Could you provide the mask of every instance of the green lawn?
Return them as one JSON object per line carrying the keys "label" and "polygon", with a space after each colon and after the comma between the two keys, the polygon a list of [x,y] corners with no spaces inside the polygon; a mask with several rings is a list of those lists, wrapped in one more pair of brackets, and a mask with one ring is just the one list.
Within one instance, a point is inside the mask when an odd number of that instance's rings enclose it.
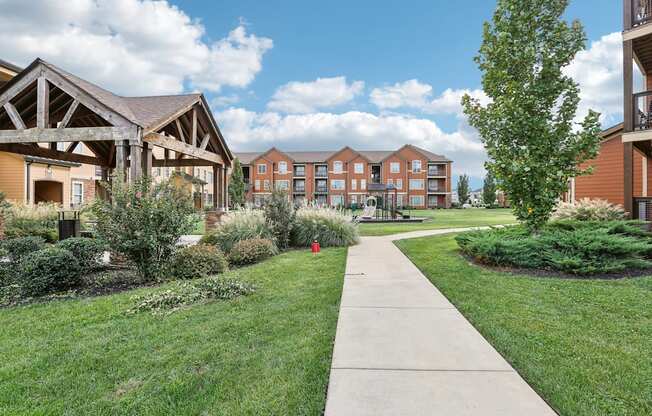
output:
{"label": "green lawn", "polygon": [[149,314],[125,315],[124,311],[132,306],[130,296],[160,289],[147,288],[109,296],[31,305],[0,310],[0,415],[46,414],[91,415],[319,415],[323,411],[345,265],[346,249],[325,249],[320,256],[314,257],[306,250],[286,253],[261,264],[229,273],[258,286],[257,292],[251,296],[199,305],[163,317]]}
{"label": "green lawn", "polygon": [[458,255],[456,243],[451,235],[399,241],[397,245],[459,309],[473,324],[542,396],[563,416],[632,415],[652,415],[652,277],[609,281],[588,281],[516,276],[486,270],[470,264]]}
{"label": "green lawn", "polygon": [[414,217],[424,217],[428,219],[422,223],[402,223],[390,224],[386,223],[366,224],[361,224],[360,229],[361,235],[370,236],[380,236],[412,231],[448,228],[450,228],[497,225],[514,223],[515,219],[510,209],[495,209],[474,208],[470,209],[428,210],[413,210],[409,213]]}

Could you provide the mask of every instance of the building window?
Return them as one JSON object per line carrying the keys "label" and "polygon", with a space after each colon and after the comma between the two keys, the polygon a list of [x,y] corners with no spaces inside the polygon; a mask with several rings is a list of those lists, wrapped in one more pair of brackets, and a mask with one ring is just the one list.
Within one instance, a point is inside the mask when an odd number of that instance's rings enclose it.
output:
{"label": "building window", "polygon": [[387,185],[393,185],[393,179],[389,178],[387,181]]}
{"label": "building window", "polygon": [[212,184],[213,182],[213,173],[211,172],[207,172],[206,175],[206,180],[207,184]]}
{"label": "building window", "polygon": [[401,208],[404,207],[404,195],[397,195],[396,200],[397,198],[397,207]]}
{"label": "building window", "polygon": [[315,167],[315,175],[318,177],[324,177],[328,176],[328,171],[327,166],[320,165]]}
{"label": "building window", "polygon": [[424,196],[410,196],[410,205],[415,207],[419,207],[424,205]]}
{"label": "building window", "polygon": [[338,173],[338,174],[343,172],[343,163],[340,161],[335,161],[333,164],[334,173]]}
{"label": "building window", "polygon": [[361,179],[360,184],[360,189],[362,190],[366,190],[366,179]]}
{"label": "building window", "polygon": [[301,165],[302,166],[294,166],[294,172],[295,176],[302,177],[306,176],[305,175],[305,166]]}
{"label": "building window", "polygon": [[422,166],[421,164],[421,160],[413,160],[412,163],[412,172],[415,173],[420,173],[421,171]]}
{"label": "building window", "polygon": [[73,181],[72,184],[72,203],[74,206],[78,206],[82,205],[83,201],[83,182]]}
{"label": "building window", "polygon": [[168,178],[170,177],[170,169],[169,167],[165,167],[165,177]]}
{"label": "building window", "polygon": [[265,164],[258,164],[257,167],[257,173],[260,174],[266,174],[267,172],[267,165]]}
{"label": "building window", "polygon": [[345,188],[345,181],[343,180],[332,180],[331,183],[331,189],[334,190],[344,190]]}
{"label": "building window", "polygon": [[390,172],[393,173],[400,173],[400,162],[391,162],[390,165]]}
{"label": "building window", "polygon": [[357,188],[357,181],[356,179],[352,179],[351,182],[351,190],[356,190]]}
{"label": "building window", "polygon": [[331,198],[331,205],[336,207],[343,206],[344,204],[344,196],[342,195],[332,195]]}
{"label": "building window", "polygon": [[268,180],[264,180],[263,185],[264,191],[269,191],[270,189],[270,181]]}
{"label": "building window", "polygon": [[161,167],[157,167],[155,171],[155,176],[160,177],[162,172],[162,168]]}
{"label": "building window", "polygon": [[277,180],[275,183],[276,189],[278,190],[287,191],[289,188],[289,181],[287,180]]}
{"label": "building window", "polygon": [[412,190],[423,190],[424,188],[424,180],[420,179],[410,179],[409,184],[409,189]]}
{"label": "building window", "polygon": [[396,179],[396,183],[395,185],[396,189],[401,190],[403,188],[403,184],[402,179]]}
{"label": "building window", "polygon": [[350,198],[350,203],[353,204],[357,204],[357,195],[351,195]]}
{"label": "building window", "polygon": [[279,169],[278,169],[280,174],[286,174],[287,172],[287,162],[284,161],[280,161],[278,165]]}
{"label": "building window", "polygon": [[260,180],[255,180],[255,184],[254,187],[255,191],[260,191]]}
{"label": "building window", "polygon": [[363,174],[364,172],[364,164],[362,163],[355,163],[354,166],[354,173],[357,174]]}

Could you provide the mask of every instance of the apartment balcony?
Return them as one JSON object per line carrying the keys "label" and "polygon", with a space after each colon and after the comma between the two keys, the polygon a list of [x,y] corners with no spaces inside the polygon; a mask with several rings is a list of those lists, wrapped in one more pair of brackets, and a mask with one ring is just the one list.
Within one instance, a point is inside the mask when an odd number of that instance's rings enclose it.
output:
{"label": "apartment balcony", "polygon": [[319,186],[315,188],[315,193],[321,194],[325,194],[328,193],[328,187],[323,187]]}
{"label": "apartment balcony", "polygon": [[630,0],[632,7],[632,27],[643,25],[652,21],[652,0]]}
{"label": "apartment balcony", "polygon": [[441,167],[433,166],[429,166],[428,169],[427,175],[430,177],[446,177],[446,169]]}
{"label": "apartment balcony", "polygon": [[315,177],[318,178],[324,178],[328,177],[328,171],[327,167],[322,168],[324,169],[320,168],[315,170]]}
{"label": "apartment balcony", "polygon": [[292,175],[295,177],[301,178],[305,177],[305,166],[301,165],[303,166],[294,166],[293,171],[294,174]]}
{"label": "apartment balcony", "polygon": [[623,142],[646,142],[652,139],[652,91],[645,91],[643,92],[634,94],[632,103],[633,109],[633,131],[624,133],[622,138]]}

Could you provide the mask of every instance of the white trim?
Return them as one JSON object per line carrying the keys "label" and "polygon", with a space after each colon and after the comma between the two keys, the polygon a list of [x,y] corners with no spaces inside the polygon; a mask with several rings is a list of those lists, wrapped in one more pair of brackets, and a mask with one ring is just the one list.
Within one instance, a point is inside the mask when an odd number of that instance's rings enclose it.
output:
{"label": "white trim", "polygon": [[652,140],[652,130],[643,130],[645,131],[640,131],[624,133],[622,135],[622,143],[641,141]]}
{"label": "white trim", "polygon": [[71,206],[75,206],[76,205],[74,200],[75,196],[74,192],[75,186],[75,184],[80,184],[81,186],[81,196],[79,204],[80,206],[83,205],[84,201],[84,182],[82,181],[76,180],[72,180],[71,183],[71,192],[70,196],[71,200],[70,202]]}
{"label": "white trim", "polygon": [[623,41],[627,41],[651,34],[652,32],[652,24],[643,24],[643,25],[635,27],[623,33]]}

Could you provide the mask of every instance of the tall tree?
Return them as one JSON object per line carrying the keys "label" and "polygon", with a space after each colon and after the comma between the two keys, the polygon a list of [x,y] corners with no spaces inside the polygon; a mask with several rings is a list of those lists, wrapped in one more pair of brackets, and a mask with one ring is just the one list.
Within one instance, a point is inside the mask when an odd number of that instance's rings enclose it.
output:
{"label": "tall tree", "polygon": [[243,173],[240,161],[236,158],[233,163],[232,172],[229,184],[228,192],[229,196],[229,202],[232,208],[240,207],[244,204],[245,200],[245,186]]}
{"label": "tall tree", "polygon": [[457,190],[459,202],[461,204],[467,203],[470,197],[469,179],[468,175],[464,174],[459,177],[458,181]]}
{"label": "tall tree", "polygon": [[496,194],[496,183],[494,179],[493,174],[488,170],[483,183],[483,203],[488,206],[492,206],[495,204],[497,195]]}
{"label": "tall tree", "polygon": [[562,71],[585,46],[586,38],[581,22],[575,20],[570,24],[561,19],[570,0],[499,0],[491,23],[485,23],[482,46],[475,60],[482,72],[482,86],[491,103],[483,106],[480,101],[467,95],[461,100],[471,125],[478,129],[490,159],[486,166],[495,176],[509,196],[516,217],[533,232],[539,229],[549,218],[558,198],[566,189],[569,178],[581,175],[587,172],[579,167],[580,163],[595,157],[599,148],[599,114],[591,110],[579,125],[574,122],[579,102],[579,86]]}

